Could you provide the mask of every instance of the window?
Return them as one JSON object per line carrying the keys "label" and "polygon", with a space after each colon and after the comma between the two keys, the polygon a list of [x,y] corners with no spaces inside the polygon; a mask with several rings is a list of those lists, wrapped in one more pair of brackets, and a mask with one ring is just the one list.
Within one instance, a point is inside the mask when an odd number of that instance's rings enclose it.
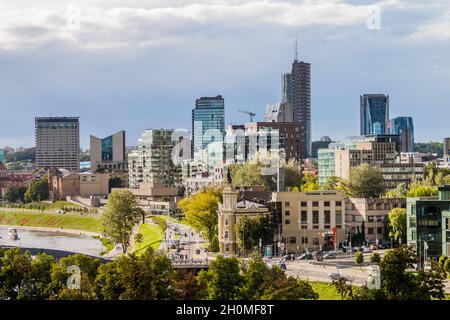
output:
{"label": "window", "polygon": [[318,207],[319,205],[318,201],[315,201],[312,203],[313,207]]}
{"label": "window", "polygon": [[228,239],[229,234],[228,231],[225,231],[225,237],[224,235],[225,239]]}
{"label": "window", "polygon": [[340,213],[336,213],[336,224],[342,224],[342,214]]}
{"label": "window", "polygon": [[336,206],[341,206],[342,204],[342,202],[340,201],[336,201]]}
{"label": "window", "polygon": [[319,238],[314,238],[313,243],[315,245],[319,245],[320,243]]}
{"label": "window", "polygon": [[319,212],[317,211],[313,211],[313,224],[318,224],[319,222]]}
{"label": "window", "polygon": [[330,206],[330,202],[329,201],[325,201],[324,204],[325,207],[329,207]]}
{"label": "window", "polygon": [[308,237],[302,237],[302,244],[308,244]]}
{"label": "window", "polygon": [[329,210],[325,210],[324,213],[324,223],[326,224],[330,224],[330,212]]}
{"label": "window", "polygon": [[225,219],[224,222],[225,226],[228,226],[228,219]]}
{"label": "window", "polygon": [[307,223],[307,211],[301,211],[301,222],[303,223]]}
{"label": "window", "polygon": [[446,231],[446,242],[449,243],[450,243],[450,231]]}
{"label": "window", "polygon": [[416,221],[415,217],[410,217],[410,226],[411,228],[415,228],[416,226]]}
{"label": "window", "polygon": [[296,237],[290,237],[289,239],[289,243],[292,244],[296,244]]}
{"label": "window", "polygon": [[286,225],[290,225],[290,220],[288,219],[286,219],[285,222]]}
{"label": "window", "polygon": [[368,234],[369,234],[373,235],[374,233],[374,228],[370,227],[368,229]]}
{"label": "window", "polygon": [[303,207],[307,207],[307,202],[301,202],[301,206]]}
{"label": "window", "polygon": [[285,202],[285,207],[290,207],[290,202]]}
{"label": "window", "polygon": [[378,236],[382,235],[383,233],[383,227],[377,227],[377,232]]}
{"label": "window", "polygon": [[446,230],[450,230],[450,218],[446,218]]}
{"label": "window", "polygon": [[285,216],[290,216],[290,211],[285,211]]}

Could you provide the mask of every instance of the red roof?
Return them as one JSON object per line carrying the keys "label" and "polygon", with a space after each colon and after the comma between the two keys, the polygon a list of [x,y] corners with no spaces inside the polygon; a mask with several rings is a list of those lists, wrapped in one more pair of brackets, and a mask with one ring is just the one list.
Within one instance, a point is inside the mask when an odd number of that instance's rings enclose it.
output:
{"label": "red roof", "polygon": [[1,161],[0,164],[0,171],[7,171],[7,169]]}

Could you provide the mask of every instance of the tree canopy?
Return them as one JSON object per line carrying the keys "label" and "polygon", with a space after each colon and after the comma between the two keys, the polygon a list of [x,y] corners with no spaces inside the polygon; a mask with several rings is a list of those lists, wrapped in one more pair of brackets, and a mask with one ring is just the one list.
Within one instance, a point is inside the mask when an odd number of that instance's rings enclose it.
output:
{"label": "tree canopy", "polygon": [[368,164],[364,163],[357,167],[351,169],[348,187],[350,195],[353,197],[364,198],[377,198],[385,192],[385,188],[384,179],[381,170]]}

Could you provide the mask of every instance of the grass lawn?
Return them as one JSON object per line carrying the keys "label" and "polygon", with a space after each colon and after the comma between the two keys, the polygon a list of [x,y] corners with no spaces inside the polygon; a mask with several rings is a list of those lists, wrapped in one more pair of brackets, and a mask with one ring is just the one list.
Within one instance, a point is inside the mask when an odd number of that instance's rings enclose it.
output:
{"label": "grass lawn", "polygon": [[317,300],[340,300],[340,296],[335,287],[332,283],[320,282],[311,282],[313,281],[309,282],[313,289],[313,290],[319,294],[319,299]]}
{"label": "grass lawn", "polygon": [[80,230],[92,232],[102,232],[102,220],[103,219],[89,216],[69,215],[46,213],[34,213],[12,212],[0,212],[0,225],[11,225],[22,226],[39,227],[58,228]]}
{"label": "grass lawn", "polygon": [[139,251],[150,246],[156,251],[159,247],[163,239],[164,235],[163,231],[162,230],[159,226],[150,224],[141,224],[139,228],[139,233],[141,233],[143,237],[143,242],[139,244],[136,244],[136,251]]}

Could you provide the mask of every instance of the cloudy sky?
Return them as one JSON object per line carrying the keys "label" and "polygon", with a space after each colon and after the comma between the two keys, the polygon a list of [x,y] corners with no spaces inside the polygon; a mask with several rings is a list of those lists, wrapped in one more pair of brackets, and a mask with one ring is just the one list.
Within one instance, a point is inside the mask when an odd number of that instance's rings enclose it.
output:
{"label": "cloudy sky", "polygon": [[359,95],[365,93],[388,93],[391,98],[391,116],[409,115],[415,117],[416,141],[440,140],[450,133],[450,0],[263,0],[92,0],[0,0],[0,146],[34,146],[34,116],[81,116],[82,147],[88,147],[90,133],[102,137],[122,129],[127,131],[129,145],[135,145],[140,134],[146,128],[189,128],[192,108],[196,97],[221,94],[225,97],[227,123],[241,123],[249,119],[237,109],[254,111],[262,121],[266,104],[280,101],[280,75],[289,70],[293,57],[294,38],[299,38],[299,58],[312,64],[312,92],[313,140],[325,135],[338,139],[359,134]]}

